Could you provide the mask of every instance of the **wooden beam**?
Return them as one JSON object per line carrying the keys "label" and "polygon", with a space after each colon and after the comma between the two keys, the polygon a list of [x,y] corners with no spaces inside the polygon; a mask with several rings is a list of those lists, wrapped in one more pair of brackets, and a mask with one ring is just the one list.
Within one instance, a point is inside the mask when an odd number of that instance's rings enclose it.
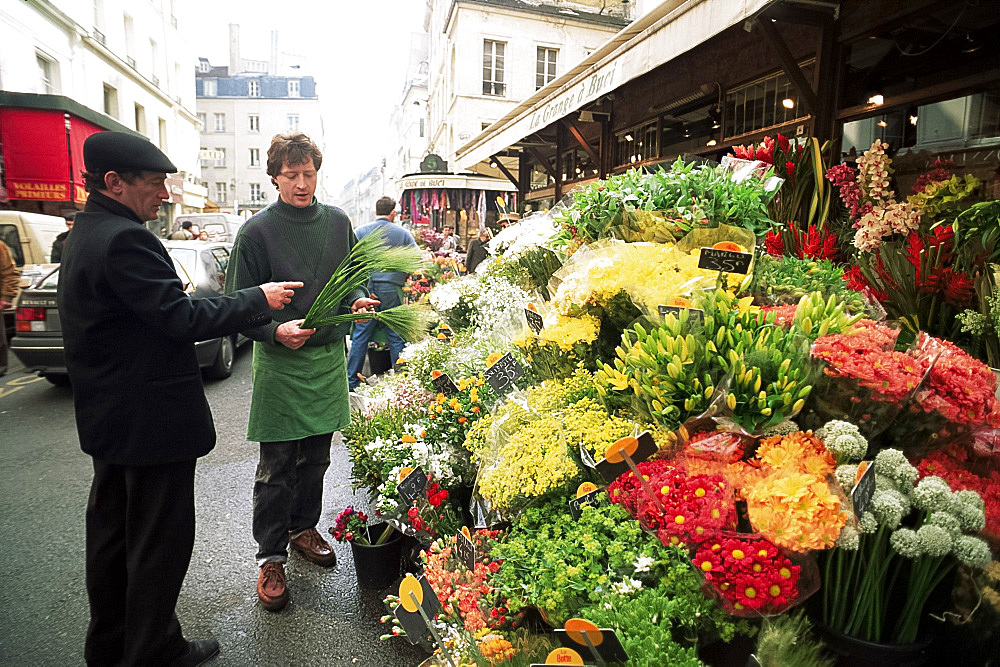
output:
{"label": "wooden beam", "polygon": [[508,180],[516,187],[520,185],[517,179],[503,164],[498,156],[495,154],[489,158],[497,165],[497,169],[501,171]]}
{"label": "wooden beam", "polygon": [[768,18],[755,23],[764,34],[774,50],[785,72],[801,96],[810,114],[815,115],[820,111],[820,104],[814,91],[802,73],[774,23]]}
{"label": "wooden beam", "polygon": [[883,105],[875,106],[869,104],[842,108],[838,110],[836,117],[837,121],[854,120],[883,114],[893,107],[906,106],[917,103],[926,104],[944,100],[963,92],[976,92],[989,86],[1000,83],[1000,70],[980,72],[940,83],[935,85],[886,98]]}
{"label": "wooden beam", "polygon": [[538,149],[531,147],[527,147],[527,152],[531,154],[552,178],[556,180],[556,174],[554,169],[548,160]]}
{"label": "wooden beam", "polygon": [[565,119],[560,120],[580,145],[587,153],[595,165],[599,165],[600,163],[599,155],[584,137],[578,127],[573,121]]}

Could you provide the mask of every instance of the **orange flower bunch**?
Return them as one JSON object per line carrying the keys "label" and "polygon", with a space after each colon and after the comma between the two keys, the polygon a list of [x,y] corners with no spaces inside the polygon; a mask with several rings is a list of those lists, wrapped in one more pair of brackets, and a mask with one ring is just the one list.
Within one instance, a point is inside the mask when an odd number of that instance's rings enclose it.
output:
{"label": "orange flower bunch", "polygon": [[774,436],[761,441],[755,456],[749,463],[742,491],[747,503],[748,516],[754,529],[781,547],[800,552],[833,547],[849,516],[841,501],[841,497],[831,489],[826,479],[834,472],[836,463],[819,438],[808,431],[781,436]]}
{"label": "orange flower bunch", "polygon": [[489,660],[491,665],[495,665],[500,664],[509,660],[515,655],[517,651],[508,640],[497,634],[492,633],[486,635],[479,640],[478,644],[478,648],[480,652],[485,659]]}

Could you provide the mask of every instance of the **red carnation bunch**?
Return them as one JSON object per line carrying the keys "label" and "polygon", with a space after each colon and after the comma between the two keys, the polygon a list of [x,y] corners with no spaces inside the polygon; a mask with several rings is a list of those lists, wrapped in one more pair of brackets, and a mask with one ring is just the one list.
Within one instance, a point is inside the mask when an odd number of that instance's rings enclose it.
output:
{"label": "red carnation bunch", "polygon": [[705,579],[705,592],[722,604],[726,611],[738,616],[782,613],[799,599],[798,585],[801,567],[796,565],[771,542],[763,538],[736,536],[703,543],[697,550],[692,562]]}
{"label": "red carnation bunch", "polygon": [[631,470],[625,473],[608,486],[608,494],[611,501],[621,505],[647,529],[655,530],[663,544],[695,544],[710,538],[720,530],[733,527],[737,518],[732,489],[721,474],[693,474],[683,463],[658,460],[640,463],[637,467],[653,493],[652,498]]}

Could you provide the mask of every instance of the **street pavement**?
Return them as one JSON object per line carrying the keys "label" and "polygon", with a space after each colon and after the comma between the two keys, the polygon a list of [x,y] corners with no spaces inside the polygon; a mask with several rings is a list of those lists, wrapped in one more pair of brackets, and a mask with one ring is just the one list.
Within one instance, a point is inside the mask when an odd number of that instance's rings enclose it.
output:
{"label": "street pavement", "polygon": [[[255,544],[251,532],[252,486],[257,457],[257,446],[244,440],[251,393],[250,374],[251,350],[248,344],[238,352],[233,376],[223,381],[206,381],[206,390],[215,418],[218,440],[215,450],[198,462],[196,482],[197,530],[193,557],[176,610],[188,639],[215,637],[222,648],[212,667],[308,665],[417,666],[427,655],[401,638],[381,642],[384,592],[359,588],[348,544],[334,543],[338,560],[335,568],[319,568],[293,553],[286,567],[291,603],[276,615],[260,609],[256,600]],[[92,473],[91,459],[81,452],[76,435],[70,389],[57,388],[27,372],[12,358],[12,368],[0,380],[0,460],[4,474],[0,495],[0,665],[35,666],[83,664],[83,641],[89,616],[84,581],[84,514]],[[367,498],[350,489],[350,462],[337,435],[334,442],[331,467],[325,481],[324,512],[317,529],[325,536],[340,509],[349,504],[366,508]]]}

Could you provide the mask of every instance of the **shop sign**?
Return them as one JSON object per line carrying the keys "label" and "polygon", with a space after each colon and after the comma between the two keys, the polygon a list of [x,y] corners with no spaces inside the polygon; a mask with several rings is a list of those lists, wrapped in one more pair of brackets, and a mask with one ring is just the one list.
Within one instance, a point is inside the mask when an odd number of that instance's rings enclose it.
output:
{"label": "shop sign", "polygon": [[589,102],[614,89],[616,82],[617,60],[593,74],[570,90],[557,97],[540,109],[532,114],[529,125],[531,131],[546,126]]}
{"label": "shop sign", "polygon": [[8,180],[7,185],[9,192],[9,197],[13,199],[30,200],[44,200],[65,201],[69,200],[69,183],[45,183],[16,181]]}
{"label": "shop sign", "polygon": [[169,202],[173,204],[184,204],[184,179],[178,175],[168,175],[165,184],[168,190],[169,196]]}

